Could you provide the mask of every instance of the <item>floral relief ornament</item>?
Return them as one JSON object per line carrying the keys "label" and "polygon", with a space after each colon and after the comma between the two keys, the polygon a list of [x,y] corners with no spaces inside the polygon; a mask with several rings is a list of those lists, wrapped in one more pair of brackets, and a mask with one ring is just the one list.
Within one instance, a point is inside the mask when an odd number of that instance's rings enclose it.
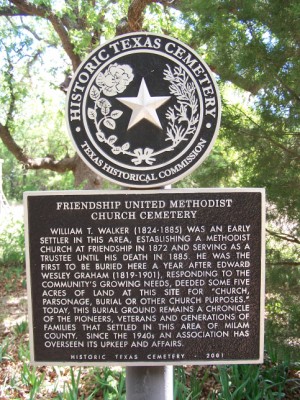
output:
{"label": "floral relief ornament", "polygon": [[109,96],[114,96],[123,92],[131,81],[133,80],[134,76],[131,67],[127,65],[119,65],[115,63],[115,64],[110,65],[104,73],[100,72],[97,76],[96,83],[103,92],[104,95]]}
{"label": "floral relief ornament", "polygon": [[[106,98],[101,95],[112,97],[124,92],[127,86],[133,81],[134,77],[132,69],[129,65],[121,65],[114,63],[109,66],[105,71],[98,74],[89,94],[94,103],[94,108],[88,108],[88,117],[93,120],[96,128],[96,136],[99,142],[103,142],[110,146],[113,154],[118,154],[122,153],[131,157],[131,162],[137,166],[144,162],[149,165],[153,165],[156,160],[156,156],[167,151],[172,151],[183,141],[190,140],[191,135],[195,133],[197,124],[199,120],[199,108],[198,101],[195,95],[195,87],[193,83],[189,81],[185,71],[179,67],[175,67],[173,71],[168,64],[164,72],[164,79],[170,82],[169,91],[175,96],[177,103],[173,107],[169,107],[165,115],[168,122],[165,141],[171,141],[171,144],[156,152],[152,149],[147,147],[130,150],[130,143],[127,142],[121,145],[116,145],[118,138],[114,135],[106,136],[102,129],[102,125],[111,130],[115,130],[117,125],[116,120],[121,117],[123,111],[117,109],[113,111],[111,102]],[[206,141],[201,138],[200,145],[204,146]]]}

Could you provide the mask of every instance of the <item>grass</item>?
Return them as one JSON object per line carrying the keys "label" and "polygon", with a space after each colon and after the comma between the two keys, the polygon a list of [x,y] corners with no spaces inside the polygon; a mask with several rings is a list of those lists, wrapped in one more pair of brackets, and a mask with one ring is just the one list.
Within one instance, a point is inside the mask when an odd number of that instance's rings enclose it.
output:
{"label": "grass", "polygon": [[93,379],[94,377],[94,382],[95,386],[99,388],[98,390],[103,393],[103,398],[109,400],[125,400],[126,387],[125,370],[123,369],[113,369],[107,367],[100,369],[95,369]]}
{"label": "grass", "polygon": [[205,386],[210,387],[211,380],[209,379],[211,372],[209,368],[203,368],[197,367],[189,368],[177,367],[174,371],[174,399],[181,400],[195,400],[199,399],[204,392]]}
{"label": "grass", "polygon": [[9,342],[8,340],[4,340],[0,345],[0,362],[3,362],[8,356],[8,348]]}

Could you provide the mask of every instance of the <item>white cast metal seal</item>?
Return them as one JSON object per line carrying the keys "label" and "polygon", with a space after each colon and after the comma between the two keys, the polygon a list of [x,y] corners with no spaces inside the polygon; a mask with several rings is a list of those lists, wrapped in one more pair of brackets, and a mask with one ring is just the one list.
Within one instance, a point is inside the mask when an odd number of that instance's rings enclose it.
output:
{"label": "white cast metal seal", "polygon": [[190,48],[181,42],[166,36],[140,32],[117,37],[94,50],[79,67],[69,87],[67,102],[67,120],[69,132],[79,154],[90,168],[107,179],[122,186],[140,188],[151,188],[164,186],[179,180],[197,167],[208,155],[216,138],[220,123],[221,110],[219,93],[213,75],[203,60]]}

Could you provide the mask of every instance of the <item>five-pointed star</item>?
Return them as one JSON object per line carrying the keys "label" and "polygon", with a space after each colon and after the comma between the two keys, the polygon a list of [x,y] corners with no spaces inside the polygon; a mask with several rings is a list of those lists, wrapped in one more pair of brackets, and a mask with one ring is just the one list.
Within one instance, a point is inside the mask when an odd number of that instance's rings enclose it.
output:
{"label": "five-pointed star", "polygon": [[156,126],[162,129],[162,127],[156,111],[157,109],[170,99],[171,96],[159,96],[151,97],[144,79],[143,77],[141,83],[137,97],[126,97],[122,98],[118,97],[117,100],[118,100],[127,106],[132,109],[132,114],[128,126],[128,130],[139,122],[143,119],[145,119],[149,121]]}

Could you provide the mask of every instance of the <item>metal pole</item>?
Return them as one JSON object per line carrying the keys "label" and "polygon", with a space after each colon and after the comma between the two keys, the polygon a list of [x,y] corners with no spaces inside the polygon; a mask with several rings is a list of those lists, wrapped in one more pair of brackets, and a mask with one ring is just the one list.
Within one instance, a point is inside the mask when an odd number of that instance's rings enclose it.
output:
{"label": "metal pole", "polygon": [[126,367],[126,400],[173,400],[173,366],[154,366],[148,367],[140,366],[134,367]]}
{"label": "metal pole", "polygon": [[[126,367],[126,400],[173,400],[173,366],[152,366],[148,367],[144,366],[136,366],[132,367]],[[170,189],[171,185],[162,187],[162,189]]]}

